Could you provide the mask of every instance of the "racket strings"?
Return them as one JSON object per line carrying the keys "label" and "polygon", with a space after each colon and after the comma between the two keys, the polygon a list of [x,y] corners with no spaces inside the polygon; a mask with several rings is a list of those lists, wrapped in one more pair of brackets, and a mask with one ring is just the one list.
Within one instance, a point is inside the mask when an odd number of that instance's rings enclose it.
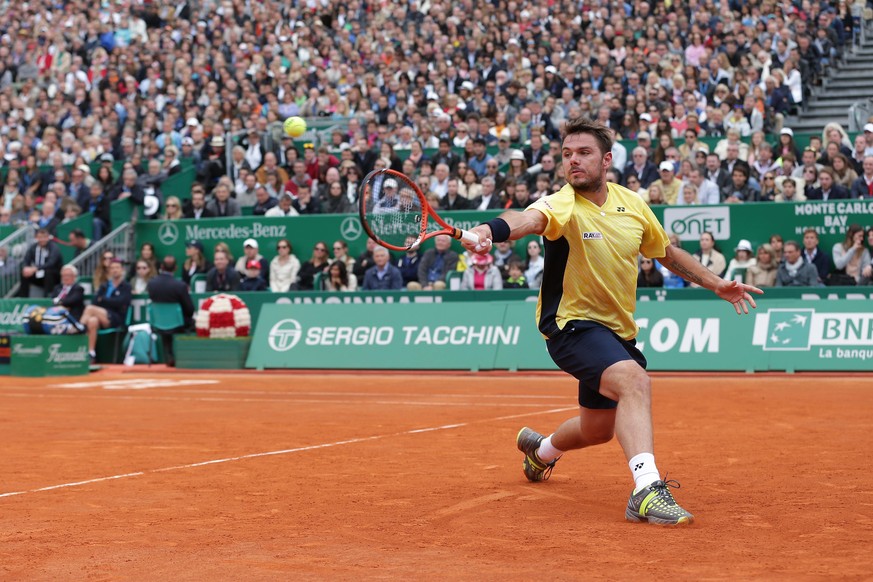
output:
{"label": "racket strings", "polygon": [[400,247],[409,246],[408,236],[416,240],[422,235],[423,209],[417,192],[402,180],[380,174],[376,174],[371,181],[365,191],[364,217],[372,232],[382,243]]}

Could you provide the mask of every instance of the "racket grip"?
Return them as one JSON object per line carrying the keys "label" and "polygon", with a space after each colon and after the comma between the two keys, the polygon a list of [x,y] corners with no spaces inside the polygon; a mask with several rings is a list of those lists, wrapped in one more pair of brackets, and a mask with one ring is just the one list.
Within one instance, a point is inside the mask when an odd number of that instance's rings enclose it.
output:
{"label": "racket grip", "polygon": [[476,245],[476,250],[480,251],[491,247],[491,240],[486,240],[487,245],[480,244],[479,236],[471,232],[464,230],[460,230],[460,238],[465,241],[471,244]]}

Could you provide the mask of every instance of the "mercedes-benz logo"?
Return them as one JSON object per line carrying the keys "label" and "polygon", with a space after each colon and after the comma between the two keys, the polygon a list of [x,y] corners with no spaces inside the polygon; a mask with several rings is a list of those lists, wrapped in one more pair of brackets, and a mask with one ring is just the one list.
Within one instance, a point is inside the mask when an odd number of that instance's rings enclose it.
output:
{"label": "mercedes-benz logo", "polygon": [[274,351],[283,352],[290,350],[298,343],[302,335],[302,329],[299,323],[293,319],[285,319],[276,323],[271,329],[268,335],[268,342],[270,346]]}
{"label": "mercedes-benz logo", "polygon": [[161,244],[167,246],[173,245],[178,239],[179,234],[177,226],[171,222],[167,221],[159,226],[158,234],[158,238]]}
{"label": "mercedes-benz logo", "polygon": [[343,239],[347,241],[353,241],[359,238],[363,231],[360,221],[357,217],[347,217],[342,222],[340,228],[340,233]]}

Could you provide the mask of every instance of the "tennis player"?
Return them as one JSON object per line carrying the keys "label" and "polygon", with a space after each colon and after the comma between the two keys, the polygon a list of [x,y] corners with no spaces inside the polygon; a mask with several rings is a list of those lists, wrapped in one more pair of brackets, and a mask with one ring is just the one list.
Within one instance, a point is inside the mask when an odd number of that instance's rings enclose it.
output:
{"label": "tennis player", "polygon": [[[556,462],[567,451],[605,443],[617,435],[635,482],[624,516],[631,521],[668,525],[691,524],[694,516],[677,504],[669,488],[679,488],[678,482],[663,480],[655,463],[651,409],[651,386],[644,356],[634,344],[638,329],[633,317],[636,301],[637,262],[639,254],[656,259],[674,273],[711,291],[733,305],[738,315],[757,307],[750,293],[762,293],[761,289],[717,277],[684,251],[671,245],[662,225],[638,195],[604,179],[612,164],[612,138],[609,128],[581,117],[566,122],[562,145],[562,165],[568,184],[556,193],[542,198],[523,211],[509,211],[473,229],[483,245],[539,234],[545,238],[545,264],[536,315],[540,332],[545,336],[549,353],[559,367],[579,380],[579,415],[567,420],[547,438],[525,426],[517,435],[517,446],[524,455],[523,471],[531,482],[547,480]],[[477,252],[476,246],[464,243],[469,250]]]}

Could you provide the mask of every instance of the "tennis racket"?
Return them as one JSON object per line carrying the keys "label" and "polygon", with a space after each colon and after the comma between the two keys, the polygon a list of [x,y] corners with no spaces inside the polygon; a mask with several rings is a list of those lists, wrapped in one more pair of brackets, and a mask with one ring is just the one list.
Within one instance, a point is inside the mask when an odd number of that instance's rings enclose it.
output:
{"label": "tennis racket", "polygon": [[390,169],[371,171],[364,179],[360,188],[359,209],[362,225],[369,237],[382,246],[397,251],[406,251],[415,248],[424,241],[439,235],[446,235],[478,245],[479,237],[473,233],[451,226],[442,219],[430,205],[419,187],[404,174]]}

